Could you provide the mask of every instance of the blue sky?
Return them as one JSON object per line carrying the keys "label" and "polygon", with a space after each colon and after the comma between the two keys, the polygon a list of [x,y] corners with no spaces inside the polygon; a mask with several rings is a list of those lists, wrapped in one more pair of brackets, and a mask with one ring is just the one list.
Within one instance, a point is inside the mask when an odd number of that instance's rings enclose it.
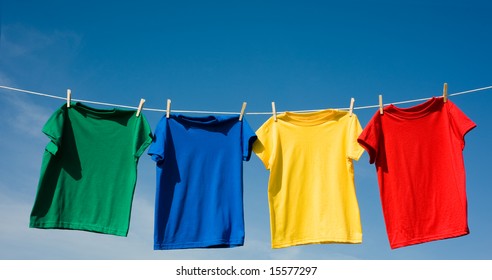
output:
{"label": "blue sky", "polygon": [[[492,22],[490,1],[346,1],[342,4],[324,1],[81,1],[74,3],[63,1],[24,1],[2,0],[0,8],[0,84],[62,96],[71,87],[74,98],[137,106],[140,98],[146,98],[146,107],[165,108],[166,99],[170,98],[174,109],[199,110],[239,111],[244,100],[248,102],[247,112],[270,111],[270,101],[276,101],[278,111],[348,107],[351,96],[356,99],[356,106],[377,104],[378,94],[383,94],[384,103],[441,95],[443,82],[449,83],[449,93],[492,85]],[[268,173],[255,155],[244,167],[246,238],[244,247],[229,249],[152,251],[155,184],[155,165],[146,154],[141,159],[129,234],[126,238],[76,231],[28,229],[29,215],[35,195],[42,155],[47,139],[41,132],[42,125],[63,101],[0,90],[0,152],[3,156],[0,171],[0,259],[492,259],[492,242],[488,234],[492,231],[492,188],[488,177],[492,121],[488,113],[492,98],[492,90],[451,98],[479,126],[466,136],[465,161],[467,178],[470,236],[390,250],[385,229],[374,166],[369,164],[366,152],[355,166],[355,179],[363,229],[363,243],[359,245],[312,245],[271,250],[267,194]],[[376,109],[356,110],[362,126],[366,125]],[[248,115],[246,119],[254,129],[258,128],[269,116]],[[155,127],[162,113],[145,112],[151,126]]]}

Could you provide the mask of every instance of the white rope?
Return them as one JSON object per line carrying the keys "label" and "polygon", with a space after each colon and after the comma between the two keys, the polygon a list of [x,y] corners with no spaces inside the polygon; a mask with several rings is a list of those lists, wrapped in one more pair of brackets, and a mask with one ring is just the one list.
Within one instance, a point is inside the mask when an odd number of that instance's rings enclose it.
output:
{"label": "white rope", "polygon": [[[58,96],[32,91],[16,88],[0,85],[0,88],[39,96],[46,97],[63,100],[67,98]],[[137,109],[137,106],[131,106],[116,104],[101,102],[86,100],[76,99],[72,99],[73,101],[99,105],[117,107],[131,109]],[[184,110],[174,110],[173,108],[172,112],[179,113],[209,114],[235,115],[240,113],[238,112],[196,111]],[[478,88],[450,94],[447,96],[454,96],[492,89],[492,86],[488,86],[486,87]],[[429,97],[427,98],[423,98],[382,104],[385,105],[392,104],[396,105],[416,102],[425,101],[433,97]],[[355,110],[367,109],[372,108],[378,108],[380,105],[370,105],[366,106],[361,106],[352,108]],[[271,115],[273,112],[246,112],[245,115]],[[313,110],[307,110],[291,111],[289,112],[300,113],[315,112],[325,109],[311,109]],[[165,109],[148,108],[144,107],[142,110],[148,111],[159,112],[166,112]],[[347,108],[335,108],[341,110],[349,110],[348,106]]]}

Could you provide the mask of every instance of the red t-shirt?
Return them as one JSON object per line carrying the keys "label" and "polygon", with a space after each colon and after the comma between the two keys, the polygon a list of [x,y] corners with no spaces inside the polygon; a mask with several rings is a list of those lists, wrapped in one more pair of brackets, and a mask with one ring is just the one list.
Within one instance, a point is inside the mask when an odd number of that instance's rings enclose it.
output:
{"label": "red t-shirt", "polygon": [[370,163],[376,166],[383,210],[389,241],[392,249],[415,244],[465,235],[469,233],[467,218],[467,205],[463,154],[465,134],[476,126],[458,107],[449,100],[445,103],[442,98],[433,98],[421,104],[410,108],[399,108],[393,105],[385,106],[383,116],[377,111],[357,140],[366,149],[370,157]]}

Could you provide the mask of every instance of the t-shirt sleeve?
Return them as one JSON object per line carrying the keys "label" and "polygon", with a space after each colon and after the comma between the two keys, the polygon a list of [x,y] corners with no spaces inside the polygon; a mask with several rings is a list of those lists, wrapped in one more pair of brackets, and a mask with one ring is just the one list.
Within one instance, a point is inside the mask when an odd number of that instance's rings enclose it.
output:
{"label": "t-shirt sleeve", "polygon": [[136,125],[136,130],[135,141],[134,154],[136,158],[140,157],[150,144],[152,141],[152,132],[150,127],[146,118],[142,113],[138,118],[137,116]]}
{"label": "t-shirt sleeve", "polygon": [[378,155],[379,149],[378,150],[380,139],[380,133],[381,135],[380,126],[380,116],[378,111],[376,113],[363,130],[358,138],[358,142],[368,153],[370,160],[371,164],[375,162]]}
{"label": "t-shirt sleeve", "polygon": [[271,117],[270,119],[265,122],[256,132],[257,139],[253,145],[253,151],[259,158],[263,163],[266,169],[270,169],[270,165],[273,147],[273,143],[272,126],[273,121]]}
{"label": "t-shirt sleeve", "polygon": [[465,146],[465,135],[471,130],[476,127],[476,124],[463,113],[455,104],[448,100],[449,106],[449,113],[451,121],[451,125],[453,130],[458,138],[461,142],[462,146],[462,151]]}
{"label": "t-shirt sleeve", "polygon": [[148,155],[150,155],[152,159],[153,160],[157,162],[162,161],[164,158],[165,147],[167,130],[167,123],[168,119],[164,116],[165,117],[162,117],[155,130],[150,147],[148,151]]}
{"label": "t-shirt sleeve", "polygon": [[362,131],[362,128],[358,119],[356,115],[352,114],[351,118],[350,116],[350,121],[347,142],[348,140],[348,146],[347,157],[354,160],[359,160],[364,150],[360,145],[357,140]]}
{"label": "t-shirt sleeve", "polygon": [[251,155],[253,144],[257,138],[255,133],[251,128],[247,122],[245,118],[243,118],[242,123],[242,152],[243,160],[248,162],[251,156]]}
{"label": "t-shirt sleeve", "polygon": [[55,111],[47,121],[43,127],[42,131],[51,141],[46,145],[45,150],[55,156],[61,147],[63,129],[64,125],[64,121],[66,117],[66,107],[62,107]]}

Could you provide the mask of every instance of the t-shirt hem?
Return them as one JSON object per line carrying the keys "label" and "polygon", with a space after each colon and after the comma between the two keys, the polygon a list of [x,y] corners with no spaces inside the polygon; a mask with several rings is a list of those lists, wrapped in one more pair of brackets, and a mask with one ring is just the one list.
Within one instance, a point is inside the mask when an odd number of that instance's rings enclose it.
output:
{"label": "t-shirt hem", "polygon": [[98,233],[107,234],[126,237],[128,233],[128,231],[101,226],[80,223],[64,222],[31,222],[29,226],[30,228],[47,229],[60,229],[75,230],[79,230]]}
{"label": "t-shirt hem", "polygon": [[362,236],[359,238],[334,238],[312,239],[305,239],[293,241],[282,243],[272,243],[272,249],[277,249],[289,247],[302,245],[321,244],[361,244],[362,242]]}
{"label": "t-shirt hem", "polygon": [[465,230],[461,230],[448,233],[440,234],[429,236],[419,238],[415,238],[407,241],[390,244],[391,249],[396,249],[408,246],[420,244],[428,242],[435,241],[463,236],[469,234],[469,230],[467,229]]}
{"label": "t-shirt hem", "polygon": [[219,248],[229,248],[243,246],[244,244],[244,239],[225,240],[221,239],[221,240],[204,241],[196,242],[192,242],[170,243],[154,243],[154,250],[163,250],[184,249],[196,249]]}

